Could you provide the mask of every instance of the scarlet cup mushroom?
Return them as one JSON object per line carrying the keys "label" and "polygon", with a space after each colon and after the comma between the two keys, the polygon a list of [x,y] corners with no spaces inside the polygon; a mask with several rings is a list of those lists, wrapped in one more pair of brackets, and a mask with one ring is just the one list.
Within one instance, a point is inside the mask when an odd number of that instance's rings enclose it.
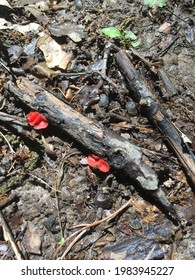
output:
{"label": "scarlet cup mushroom", "polygon": [[34,129],[36,129],[37,130],[46,128],[48,126],[48,122],[47,120],[41,113],[37,112],[30,112],[28,115],[28,121],[30,125],[34,127]]}
{"label": "scarlet cup mushroom", "polygon": [[101,158],[98,162],[98,166],[97,166],[99,170],[105,173],[109,172],[110,168],[109,164],[104,160],[102,159]]}
{"label": "scarlet cup mushroom", "polygon": [[93,154],[91,154],[89,155],[87,161],[88,159],[88,165],[94,168],[97,168],[99,159],[101,159],[99,157]]}
{"label": "scarlet cup mushroom", "polygon": [[108,163],[104,160],[100,158],[100,157],[93,154],[90,154],[88,157],[88,165],[94,168],[98,168],[100,171],[105,173],[109,171],[110,169],[110,167]]}

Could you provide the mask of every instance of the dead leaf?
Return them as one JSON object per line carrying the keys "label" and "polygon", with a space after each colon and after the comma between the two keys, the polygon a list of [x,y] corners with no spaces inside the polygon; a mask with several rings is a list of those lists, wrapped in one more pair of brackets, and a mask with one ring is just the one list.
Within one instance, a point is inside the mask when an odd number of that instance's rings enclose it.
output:
{"label": "dead leaf", "polygon": [[41,240],[40,235],[38,231],[34,226],[30,225],[29,224],[23,240],[25,244],[25,247],[28,252],[32,254],[40,255],[41,253]]}
{"label": "dead leaf", "polygon": [[46,77],[50,79],[54,79],[52,78],[56,76],[59,74],[59,71],[55,71],[49,68],[45,65],[45,62],[41,62],[39,63],[32,68],[33,73],[37,76]]}
{"label": "dead leaf", "polygon": [[4,0],[0,0],[0,4],[1,6],[5,6],[11,9],[12,9],[12,8],[8,2],[9,1]]}
{"label": "dead leaf", "polygon": [[25,34],[29,32],[34,32],[38,31],[38,30],[40,26],[39,24],[35,23],[30,23],[25,25],[13,24],[10,22],[2,18],[0,18],[0,30],[7,29],[13,29],[23,34]]}
{"label": "dead leaf", "polygon": [[192,143],[190,139],[182,132],[181,133],[181,137],[184,143],[190,143],[191,144]]}
{"label": "dead leaf", "polygon": [[82,25],[78,25],[70,23],[64,23],[60,25],[50,26],[48,28],[52,35],[57,36],[55,37],[67,36],[72,40],[75,42],[81,42],[84,37],[84,27]]}
{"label": "dead leaf", "polygon": [[56,156],[56,154],[54,150],[54,146],[53,145],[48,143],[44,136],[42,134],[41,139],[42,139],[46,154],[52,157]]}
{"label": "dead leaf", "polygon": [[159,27],[158,32],[166,34],[170,33],[171,28],[171,24],[167,22],[164,23]]}
{"label": "dead leaf", "polygon": [[30,24],[22,25],[15,24],[13,25],[13,29],[14,29],[19,32],[23,34],[30,32],[34,32],[38,31],[38,30],[40,26],[40,25],[36,23],[28,23]]}
{"label": "dead leaf", "polygon": [[49,19],[46,14],[49,10],[49,7],[47,3],[45,2],[47,1],[37,1],[34,5],[30,4],[30,5],[24,7],[25,11],[32,14],[38,21],[39,22],[44,23],[45,26],[49,21]]}
{"label": "dead leaf", "polygon": [[70,156],[68,160],[75,166],[78,164],[78,157],[76,156],[72,156],[71,158]]}
{"label": "dead leaf", "polygon": [[46,62],[47,67],[51,68],[55,68],[57,66],[60,68],[65,70],[73,57],[73,53],[71,52],[67,53],[63,51],[60,45],[48,35],[41,36],[37,43],[37,47],[38,47],[43,51]]}

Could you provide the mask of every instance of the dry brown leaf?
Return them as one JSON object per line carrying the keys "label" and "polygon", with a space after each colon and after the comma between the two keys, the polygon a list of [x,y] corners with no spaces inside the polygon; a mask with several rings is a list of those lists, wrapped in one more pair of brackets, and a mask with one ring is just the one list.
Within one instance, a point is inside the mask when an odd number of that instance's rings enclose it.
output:
{"label": "dry brown leaf", "polygon": [[40,235],[38,231],[34,226],[30,225],[29,224],[23,240],[24,241],[26,250],[30,253],[38,255],[42,254],[41,253],[41,240]]}
{"label": "dry brown leaf", "polygon": [[53,35],[57,37],[64,36],[66,35],[67,36],[72,40],[75,42],[81,42],[84,37],[84,26],[75,24],[73,23],[64,23],[60,25],[50,26],[49,25],[49,30],[51,33]]}
{"label": "dry brown leaf", "polygon": [[51,69],[46,66],[45,62],[41,62],[39,63],[32,68],[32,70],[34,73],[34,74],[42,77],[46,77],[50,79],[51,79],[59,74],[59,71],[55,71]]}
{"label": "dry brown leaf", "polygon": [[37,43],[37,47],[38,47],[43,51],[46,62],[47,67],[52,68],[58,67],[65,70],[73,57],[73,53],[72,52],[68,53],[64,52],[59,44],[48,35],[46,33],[44,36],[40,37],[40,38]]}

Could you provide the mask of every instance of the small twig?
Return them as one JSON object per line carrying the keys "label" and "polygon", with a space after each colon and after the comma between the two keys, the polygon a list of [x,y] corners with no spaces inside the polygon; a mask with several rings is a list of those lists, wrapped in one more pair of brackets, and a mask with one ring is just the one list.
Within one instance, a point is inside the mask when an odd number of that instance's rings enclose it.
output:
{"label": "small twig", "polygon": [[7,144],[9,148],[11,153],[14,154],[15,154],[15,152],[12,147],[8,140],[7,139],[0,130],[0,135],[3,137]]}
{"label": "small twig", "polygon": [[159,65],[158,64],[158,62],[151,62],[147,60],[144,56],[137,51],[135,49],[131,48],[131,52],[136,56],[141,59],[144,63],[150,67],[155,66]]}
{"label": "small twig", "polygon": [[70,101],[71,102],[75,99],[76,95],[77,97],[78,95],[84,88],[88,83],[87,81],[84,85],[79,88]]}
{"label": "small twig", "polygon": [[65,165],[67,162],[68,158],[76,154],[78,154],[78,152],[77,152],[73,151],[75,152],[70,153],[67,155],[65,155],[61,163],[58,173],[56,177],[55,186],[54,184],[54,189],[56,201],[56,205],[58,218],[59,224],[61,235],[62,238],[64,235],[63,233],[61,220],[60,211],[59,201],[58,192],[60,188],[61,182],[62,182],[65,170],[64,170]]}
{"label": "small twig", "polygon": [[108,43],[105,47],[105,49],[103,57],[103,63],[101,72],[102,76],[106,76],[107,64],[108,59],[110,51],[110,43]]}
{"label": "small twig", "polygon": [[[127,130],[133,128],[133,129],[137,129],[141,131],[144,131],[148,133],[154,134],[154,130],[146,127],[142,125],[136,125],[127,123],[127,121],[122,122],[124,121],[117,123],[111,123],[110,126],[112,127],[116,127],[122,130]],[[112,116],[111,114],[110,116]],[[119,117],[120,119],[120,116]],[[129,123],[129,120],[128,121]]]}
{"label": "small twig", "polygon": [[28,126],[26,120],[24,118],[13,115],[8,114],[4,112],[0,112],[0,121],[7,123],[9,123],[22,126],[22,127],[26,127]]}
{"label": "small twig", "polygon": [[53,186],[52,188],[49,184],[39,177],[31,173],[25,173],[32,177],[36,179],[42,183],[43,184],[50,188],[52,190],[53,190]]}
{"label": "small twig", "polygon": [[61,238],[65,237],[64,236],[62,228],[62,224],[61,219],[60,212],[59,199],[57,191],[55,194],[56,207],[57,209],[58,221],[60,229]]}
{"label": "small twig", "polygon": [[89,229],[85,228],[84,228],[69,245],[63,254],[60,258],[57,259],[61,260],[65,259],[64,258],[68,253],[71,249],[77,242],[87,231]]}
{"label": "small twig", "polygon": [[[125,204],[120,207],[120,208],[110,215],[100,220],[94,222],[90,224],[81,224],[73,227],[71,228],[75,228],[82,227],[82,228],[78,230],[71,235],[65,240],[63,245],[62,246],[66,243],[76,235],[77,235],[69,245],[63,254],[59,259],[63,259],[71,249],[76,243],[89,229],[97,226],[102,223],[106,221],[108,221],[114,218],[115,217],[126,208],[131,204],[134,204],[133,200],[131,197]],[[61,247],[58,249],[59,250]]]}
{"label": "small twig", "polygon": [[163,68],[159,68],[158,70],[158,74],[162,81],[164,85],[164,86],[171,96],[173,96],[177,95],[177,93],[176,89],[175,89],[173,84],[166,72]]}
{"label": "small twig", "polygon": [[14,161],[11,165],[8,171],[7,170],[8,175],[12,170],[13,168],[14,170],[14,166],[16,162],[16,160],[14,160]]}
{"label": "small twig", "polygon": [[153,253],[156,248],[156,244],[155,243],[147,255],[144,259],[145,260],[149,260],[151,257]]}
{"label": "small twig", "polygon": [[172,39],[172,40],[165,48],[161,50],[158,54],[160,57],[164,56],[172,46],[179,38],[181,36],[176,36],[176,37]]}
{"label": "small twig", "polygon": [[56,250],[54,254],[54,258],[55,258],[60,250],[64,245],[66,243],[70,240],[75,236],[81,232],[82,230],[83,232],[83,228],[82,228],[78,230],[73,233],[68,237],[66,239],[63,243],[63,244],[60,245]]}
{"label": "small twig", "polygon": [[133,204],[132,198],[131,197],[128,201],[117,210],[113,213],[106,217],[100,220],[94,222],[90,224],[83,224],[77,225],[71,228],[86,227],[88,228],[95,227],[100,224],[106,221],[108,221],[112,219],[116,216],[122,211],[126,208],[131,204]]}
{"label": "small twig", "polygon": [[0,64],[13,76],[16,80],[17,78],[13,73],[5,64],[0,61]]}
{"label": "small twig", "polygon": [[107,75],[102,73],[102,72],[99,71],[95,71],[93,72],[101,76],[101,78],[107,82],[108,82],[108,84],[112,85],[114,88],[118,90],[120,87],[121,86],[119,86],[110,79]]}
{"label": "small twig", "polygon": [[1,210],[0,211],[0,217],[1,223],[8,239],[15,254],[17,260],[21,260],[23,259],[22,256],[21,252],[20,252],[18,247],[15,241],[12,233],[5,219]]}
{"label": "small twig", "polygon": [[65,164],[68,163],[68,158],[70,158],[70,157],[75,155],[80,154],[80,152],[74,151],[70,153],[66,155],[66,153],[64,156],[62,160],[61,164],[59,168],[59,170],[56,176],[56,181],[55,179],[54,187],[52,187],[52,191],[51,191],[50,195],[54,195],[52,194],[60,191],[59,190],[64,174],[65,170],[64,169]]}

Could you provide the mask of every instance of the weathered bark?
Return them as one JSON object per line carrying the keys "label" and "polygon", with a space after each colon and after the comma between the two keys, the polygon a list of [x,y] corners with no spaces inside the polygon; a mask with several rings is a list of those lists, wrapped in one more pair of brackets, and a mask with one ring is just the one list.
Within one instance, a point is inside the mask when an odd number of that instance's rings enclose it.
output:
{"label": "weathered bark", "polygon": [[85,117],[40,86],[22,77],[17,82],[17,86],[12,82],[8,82],[8,90],[29,107],[40,112],[44,113],[45,117],[60,129],[71,136],[74,139],[92,152],[108,160],[111,166],[121,174],[134,181],[138,184],[141,189],[147,192],[174,218],[177,216],[171,204],[166,197],[164,193],[158,186],[158,182],[157,175],[146,165],[142,161],[142,152],[140,148],[132,144],[124,138],[96,121],[93,121]]}
{"label": "weathered bark", "polygon": [[139,103],[143,115],[147,117],[155,126],[157,126],[161,133],[165,136],[167,141],[177,156],[179,160],[182,164],[185,171],[188,177],[194,185],[195,183],[195,166],[194,159],[187,152],[189,149],[185,144],[175,128],[171,121],[164,116],[160,107],[144,80],[139,73],[134,67],[132,63],[128,57],[125,51],[119,50],[116,55],[116,60],[122,73],[123,73],[127,81],[128,86],[131,92],[131,95],[135,102]]}

